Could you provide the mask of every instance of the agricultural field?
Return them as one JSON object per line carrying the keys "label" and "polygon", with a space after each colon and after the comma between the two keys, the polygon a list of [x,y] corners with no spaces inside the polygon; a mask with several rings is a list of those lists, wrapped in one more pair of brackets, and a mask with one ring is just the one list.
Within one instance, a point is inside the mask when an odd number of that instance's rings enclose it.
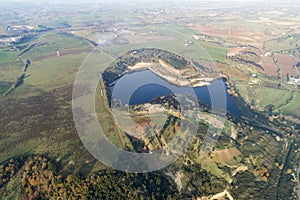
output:
{"label": "agricultural field", "polygon": [[73,49],[71,50],[84,49],[91,47],[88,41],[85,40],[67,33],[50,33],[52,34],[47,34],[43,35],[36,40],[34,41],[37,45],[29,49],[29,50],[22,54],[21,58],[28,59],[30,60],[34,58],[37,58],[49,55],[56,55],[57,51],[63,51]]}
{"label": "agricultural field", "polygon": [[299,117],[300,110],[299,109],[300,104],[299,102],[300,94],[299,92],[295,92],[291,101],[287,104],[281,107],[280,110],[283,114],[291,115],[297,117]]}
{"label": "agricultural field", "polygon": [[112,32],[102,32],[102,33],[97,30],[75,30],[70,32],[72,34],[78,36],[82,38],[85,38],[89,40],[99,44],[104,45],[112,44],[113,40],[114,40],[117,38],[117,34]]}
{"label": "agricultural field", "polygon": [[[252,2],[235,1],[229,6],[226,2],[174,1],[160,2],[122,2],[38,1],[31,3],[3,0],[0,5],[0,95],[0,199],[193,199],[295,199],[300,197],[299,182],[300,145],[299,140],[300,96],[298,79],[299,73],[299,41],[299,3],[271,5],[262,2],[259,6]],[[220,116],[212,113],[211,106],[198,100],[198,106],[187,92],[179,95],[189,106],[181,105],[173,95],[158,96],[146,103],[125,106],[128,110],[112,110],[110,86],[127,73],[134,73],[143,68],[133,69],[137,63],[147,66],[156,64],[152,72],[173,86],[180,87],[181,76],[194,83],[193,87],[202,87],[200,83],[223,80],[228,96],[241,115],[231,113],[229,109]],[[84,145],[77,132],[72,107],[75,100],[81,106],[88,104],[83,97],[94,93],[90,106],[96,113],[85,113],[84,107],[75,110],[85,114],[87,123],[95,116],[109,141],[121,150],[138,153],[152,153],[156,150],[166,154],[179,155],[181,149],[187,145],[185,139],[190,138],[191,142],[179,158],[166,167],[156,172],[138,173],[121,172],[98,161]],[[192,122],[196,127],[193,138],[184,124],[185,117],[181,114],[182,108],[189,109],[189,115],[200,121]],[[86,78],[81,84],[79,94],[72,95],[77,74]],[[99,84],[94,87],[88,87],[95,76]],[[93,70],[93,78],[83,70]],[[293,84],[286,81],[291,77],[295,78]],[[117,116],[125,118],[120,124]]]}
{"label": "agricultural field", "polygon": [[[159,48],[165,50],[166,50],[180,54],[190,58],[197,59],[204,59],[216,61],[220,61],[220,62],[224,61],[225,57],[227,53],[227,50],[214,44],[211,44],[203,42],[199,42],[199,45],[196,41],[193,45],[186,47],[184,47],[184,45],[185,39],[177,39],[175,40],[166,41],[158,42],[144,43],[142,47],[153,48]],[[119,45],[112,47],[105,48],[113,54],[119,55],[126,52],[131,49],[137,49],[141,47],[141,44],[126,44],[122,45]]]}
{"label": "agricultural field", "polygon": [[13,62],[5,63],[0,65],[0,73],[1,81],[12,82],[14,82],[16,77],[17,77],[22,74],[22,73],[24,69],[24,65],[23,61],[16,61],[18,62]]}
{"label": "agricultural field", "polygon": [[275,63],[273,57],[267,56],[262,56],[261,59],[261,64],[263,68],[265,73],[270,76],[276,76],[280,75],[278,73],[279,69],[278,67]]}
{"label": "agricultural field", "polygon": [[0,49],[0,65],[4,63],[7,63],[15,61],[16,57],[17,59],[18,52],[10,50],[4,49]]}
{"label": "agricultural field", "polygon": [[3,94],[4,95],[11,86],[13,83],[11,82],[0,82],[0,96],[1,98]]}
{"label": "agricultural field", "polygon": [[273,52],[279,53],[290,49],[294,49],[298,47],[300,44],[299,35],[297,34],[293,35],[291,35],[287,37],[279,38],[275,39],[265,42],[265,48]]}
{"label": "agricultural field", "polygon": [[280,73],[282,78],[287,76],[287,75],[295,77],[299,76],[298,72],[295,69],[296,64],[298,63],[298,59],[292,56],[284,54],[275,54],[274,58],[276,63],[277,63],[280,69]]}
{"label": "agricultural field", "polygon": [[251,86],[244,84],[236,84],[236,87],[242,97],[250,104],[254,105],[257,109],[262,111],[264,110],[266,106],[271,104],[275,106],[275,108],[281,109],[280,108],[281,106],[285,104],[287,100],[291,98],[292,95],[293,97],[293,92],[288,90],[282,89],[278,89],[260,86],[254,86],[256,85]]}

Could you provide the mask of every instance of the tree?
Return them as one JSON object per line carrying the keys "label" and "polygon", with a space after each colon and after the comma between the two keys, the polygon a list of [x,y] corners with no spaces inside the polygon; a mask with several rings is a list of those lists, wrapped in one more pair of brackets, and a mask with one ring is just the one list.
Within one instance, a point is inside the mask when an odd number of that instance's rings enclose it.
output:
{"label": "tree", "polygon": [[273,115],[273,110],[275,106],[272,104],[270,104],[266,106],[264,110],[267,114],[269,116]]}
{"label": "tree", "polygon": [[252,99],[250,104],[251,106],[255,106],[255,101]]}

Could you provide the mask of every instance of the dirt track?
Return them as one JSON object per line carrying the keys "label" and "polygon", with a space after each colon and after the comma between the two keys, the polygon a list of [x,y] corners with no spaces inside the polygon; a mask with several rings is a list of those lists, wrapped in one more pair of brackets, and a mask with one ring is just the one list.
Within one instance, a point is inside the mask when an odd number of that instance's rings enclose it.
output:
{"label": "dirt track", "polygon": [[[92,51],[94,49],[92,48],[83,48],[85,49],[80,49],[68,50],[60,51],[59,54],[61,55],[59,55],[60,57],[63,56],[76,54],[87,53]],[[36,57],[31,60],[34,62],[38,61],[52,57],[57,57],[57,53],[55,52],[53,53],[41,56]]]}

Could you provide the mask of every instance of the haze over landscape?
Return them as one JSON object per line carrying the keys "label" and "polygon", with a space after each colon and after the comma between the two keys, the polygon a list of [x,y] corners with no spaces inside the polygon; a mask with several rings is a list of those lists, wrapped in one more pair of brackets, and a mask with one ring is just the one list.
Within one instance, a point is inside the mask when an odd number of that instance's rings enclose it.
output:
{"label": "haze over landscape", "polygon": [[161,0],[147,1],[131,0],[88,1],[54,0],[1,0],[0,5],[0,199],[195,199],[200,200],[279,199],[300,199],[300,2],[296,0],[263,1],[237,0],[224,1],[216,0]]}

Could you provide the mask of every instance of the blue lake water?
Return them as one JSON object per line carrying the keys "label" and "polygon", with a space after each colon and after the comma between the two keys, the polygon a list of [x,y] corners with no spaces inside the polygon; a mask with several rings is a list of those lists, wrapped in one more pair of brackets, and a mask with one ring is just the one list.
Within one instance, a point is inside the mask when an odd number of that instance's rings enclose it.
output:
{"label": "blue lake water", "polygon": [[216,80],[210,83],[212,85],[192,88],[190,87],[180,87],[170,83],[161,78],[148,69],[144,71],[135,72],[131,73],[127,73],[117,80],[115,82],[110,88],[112,95],[112,99],[119,99],[124,106],[124,104],[133,105],[140,104],[149,102],[157,97],[164,96],[171,94],[181,94],[190,93],[196,96],[199,101],[209,106],[212,106],[219,109],[225,110],[234,115],[238,116],[242,115],[240,111],[233,101],[233,97],[227,93],[227,87],[223,80]]}

